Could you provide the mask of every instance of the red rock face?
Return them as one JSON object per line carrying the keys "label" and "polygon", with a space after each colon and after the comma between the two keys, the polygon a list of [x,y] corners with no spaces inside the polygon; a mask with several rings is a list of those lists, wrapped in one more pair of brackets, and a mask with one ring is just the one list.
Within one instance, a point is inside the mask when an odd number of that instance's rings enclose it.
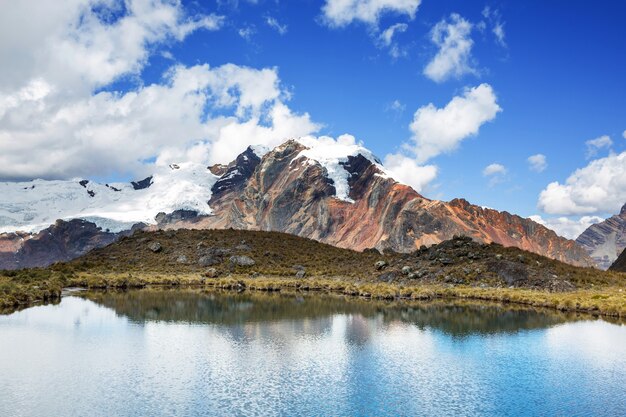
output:
{"label": "red rock face", "polygon": [[409,252],[421,247],[439,243],[456,235],[467,235],[480,242],[495,242],[507,246],[513,246],[576,265],[591,266],[593,262],[585,251],[573,241],[558,236],[552,231],[530,220],[504,212],[479,207],[460,199],[445,202],[426,199],[409,187],[398,183],[381,172],[378,167],[362,156],[350,157],[344,167],[352,174],[349,179],[351,202],[336,199],[334,186],[321,165],[296,157],[305,148],[298,142],[290,141],[264,156],[244,185],[240,183],[231,190],[224,188],[209,202],[216,214],[191,223],[183,221],[169,224],[167,228],[230,228],[279,231],[290,233],[338,246],[358,250],[373,248]]}

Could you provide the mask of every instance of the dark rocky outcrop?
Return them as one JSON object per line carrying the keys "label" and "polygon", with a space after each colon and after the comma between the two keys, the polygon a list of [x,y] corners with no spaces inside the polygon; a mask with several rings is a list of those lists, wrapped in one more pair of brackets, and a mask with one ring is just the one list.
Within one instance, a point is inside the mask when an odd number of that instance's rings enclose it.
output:
{"label": "dark rocky outcrop", "polygon": [[256,168],[259,164],[261,160],[256,154],[252,148],[249,147],[230,164],[228,166],[226,170],[212,188],[212,198],[218,198],[226,192],[234,192],[241,191],[244,187],[247,181],[253,174]]}
{"label": "dark rocky outcrop", "polygon": [[[103,247],[117,240],[122,234],[111,233],[103,230],[93,223],[83,220],[76,219],[69,221],[58,220],[54,225],[34,234],[13,233],[0,235],[0,269],[14,269],[47,266],[55,262],[71,260],[84,254],[95,248]],[[132,233],[128,231],[124,235]]]}
{"label": "dark rocky outcrop", "polygon": [[145,189],[151,186],[153,178],[154,177],[150,176],[140,181],[135,182],[131,182],[132,187],[133,185],[134,190],[140,190]]}
{"label": "dark rocky outcrop", "polygon": [[609,270],[621,272],[626,272],[626,248],[620,255],[614,263],[610,266]]}

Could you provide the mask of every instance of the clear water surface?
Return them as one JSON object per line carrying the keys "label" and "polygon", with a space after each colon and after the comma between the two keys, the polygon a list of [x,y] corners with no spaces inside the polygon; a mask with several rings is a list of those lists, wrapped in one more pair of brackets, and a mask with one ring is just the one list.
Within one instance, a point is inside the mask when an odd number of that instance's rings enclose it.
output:
{"label": "clear water surface", "polygon": [[221,294],[191,290],[143,290],[123,292],[91,293],[64,297],[60,304],[35,307],[0,317],[0,416],[142,416],[331,415],[336,416],[433,415],[596,415],[626,416],[626,326],[585,317],[483,305],[448,305],[440,303],[392,305],[331,297],[287,295]]}

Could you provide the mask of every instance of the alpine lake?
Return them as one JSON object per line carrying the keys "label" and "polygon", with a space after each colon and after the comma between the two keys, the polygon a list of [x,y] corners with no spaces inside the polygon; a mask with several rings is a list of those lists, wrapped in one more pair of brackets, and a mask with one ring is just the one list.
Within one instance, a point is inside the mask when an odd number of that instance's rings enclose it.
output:
{"label": "alpine lake", "polygon": [[35,306],[0,317],[0,416],[233,416],[246,415],[273,416],[355,416],[590,415],[626,416],[626,327],[622,321],[584,315],[488,303],[439,301],[423,302],[386,302],[331,295],[292,293],[231,292],[189,288],[151,288],[123,291],[66,291],[60,303]]}

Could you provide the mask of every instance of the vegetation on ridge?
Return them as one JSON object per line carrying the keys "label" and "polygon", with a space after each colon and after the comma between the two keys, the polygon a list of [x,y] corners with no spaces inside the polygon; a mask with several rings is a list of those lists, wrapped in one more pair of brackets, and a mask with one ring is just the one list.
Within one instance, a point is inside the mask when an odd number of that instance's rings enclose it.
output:
{"label": "vegetation on ridge", "polygon": [[48,268],[0,272],[0,308],[10,308],[38,301],[49,301],[59,297],[62,288],[73,286],[92,288],[125,288],[149,285],[202,285],[217,288],[274,291],[289,289],[301,291],[322,290],[357,296],[386,299],[402,298],[417,299],[448,297],[493,300],[626,317],[626,282],[624,274],[575,267],[514,248],[505,248],[496,244],[479,244],[468,238],[460,237],[407,254],[369,250],[357,252],[282,233],[272,232],[229,230],[172,230],[151,232],[138,232],[104,248],[97,249],[74,261],[56,264]]}

